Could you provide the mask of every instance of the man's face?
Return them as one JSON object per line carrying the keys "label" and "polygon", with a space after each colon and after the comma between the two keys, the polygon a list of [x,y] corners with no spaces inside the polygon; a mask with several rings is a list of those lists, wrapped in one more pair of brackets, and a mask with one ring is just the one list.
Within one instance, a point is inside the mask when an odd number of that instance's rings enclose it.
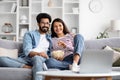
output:
{"label": "man's face", "polygon": [[49,31],[50,23],[49,24],[49,19],[48,18],[44,18],[40,20],[42,21],[39,23],[38,22],[39,30],[44,33],[45,33]]}

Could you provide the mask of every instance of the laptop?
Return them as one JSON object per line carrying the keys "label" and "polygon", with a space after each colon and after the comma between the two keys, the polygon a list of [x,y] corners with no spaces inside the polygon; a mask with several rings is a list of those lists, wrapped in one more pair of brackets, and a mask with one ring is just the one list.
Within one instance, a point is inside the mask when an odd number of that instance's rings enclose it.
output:
{"label": "laptop", "polygon": [[82,55],[81,59],[80,68],[80,73],[108,73],[112,71],[112,66],[113,52],[108,50],[85,50]]}

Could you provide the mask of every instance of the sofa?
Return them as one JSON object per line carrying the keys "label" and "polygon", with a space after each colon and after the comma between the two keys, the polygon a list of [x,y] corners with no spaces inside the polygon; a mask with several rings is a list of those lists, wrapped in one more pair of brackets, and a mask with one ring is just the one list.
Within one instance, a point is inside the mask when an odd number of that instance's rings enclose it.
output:
{"label": "sofa", "polygon": [[[4,67],[0,67],[0,80],[30,80],[33,78],[31,77],[32,75],[31,69],[21,68]],[[111,47],[119,47],[120,49],[120,38],[116,37],[118,38],[111,38],[99,39],[89,40],[85,40],[85,49],[101,49],[105,46],[107,45]],[[21,50],[23,50],[22,48],[22,44],[21,42],[17,42],[8,40],[4,40],[0,39],[0,47],[8,49],[18,49],[18,54],[20,54],[24,51]],[[120,71],[120,67],[113,67],[111,68],[115,71]],[[117,77],[113,77],[113,80],[120,80],[120,76],[115,76]]]}

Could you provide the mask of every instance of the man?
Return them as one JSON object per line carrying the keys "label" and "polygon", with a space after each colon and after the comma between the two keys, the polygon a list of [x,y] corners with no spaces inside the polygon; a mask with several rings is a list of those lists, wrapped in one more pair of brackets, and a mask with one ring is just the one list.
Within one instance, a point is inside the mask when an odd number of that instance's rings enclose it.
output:
{"label": "man", "polygon": [[49,14],[45,13],[42,13],[38,14],[36,18],[39,29],[39,30],[30,31],[28,32],[24,35],[23,44],[23,51],[26,56],[28,59],[27,58],[29,64],[30,62],[30,65],[33,65],[32,69],[33,73],[33,79],[36,80],[42,80],[42,75],[41,77],[36,75],[37,70],[38,71],[42,71],[43,69],[43,64],[46,60],[47,59],[49,58],[51,48],[50,44],[51,46],[51,39],[50,35],[47,34],[47,33],[49,30],[51,20],[51,16]]}
{"label": "man", "polygon": [[32,68],[33,78],[33,80],[42,80],[42,76],[37,76],[36,73],[38,71],[42,71],[43,69],[43,64],[50,55],[51,45],[51,36],[46,33],[50,30],[49,29],[51,20],[51,16],[49,14],[45,13],[41,13],[39,14],[38,14],[36,18],[39,29],[38,30],[30,31],[26,33],[25,34],[23,40],[23,54],[21,54],[21,55],[17,60],[15,59],[10,58],[6,57],[0,57],[0,67],[10,67],[25,68]]}

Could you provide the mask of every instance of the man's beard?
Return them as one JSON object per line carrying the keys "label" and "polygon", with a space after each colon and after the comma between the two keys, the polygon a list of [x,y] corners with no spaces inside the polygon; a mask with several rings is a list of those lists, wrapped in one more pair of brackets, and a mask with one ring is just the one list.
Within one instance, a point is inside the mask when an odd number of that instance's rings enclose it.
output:
{"label": "man's beard", "polygon": [[44,32],[45,33],[49,31],[49,28],[45,26],[41,27],[40,26],[40,31]]}

